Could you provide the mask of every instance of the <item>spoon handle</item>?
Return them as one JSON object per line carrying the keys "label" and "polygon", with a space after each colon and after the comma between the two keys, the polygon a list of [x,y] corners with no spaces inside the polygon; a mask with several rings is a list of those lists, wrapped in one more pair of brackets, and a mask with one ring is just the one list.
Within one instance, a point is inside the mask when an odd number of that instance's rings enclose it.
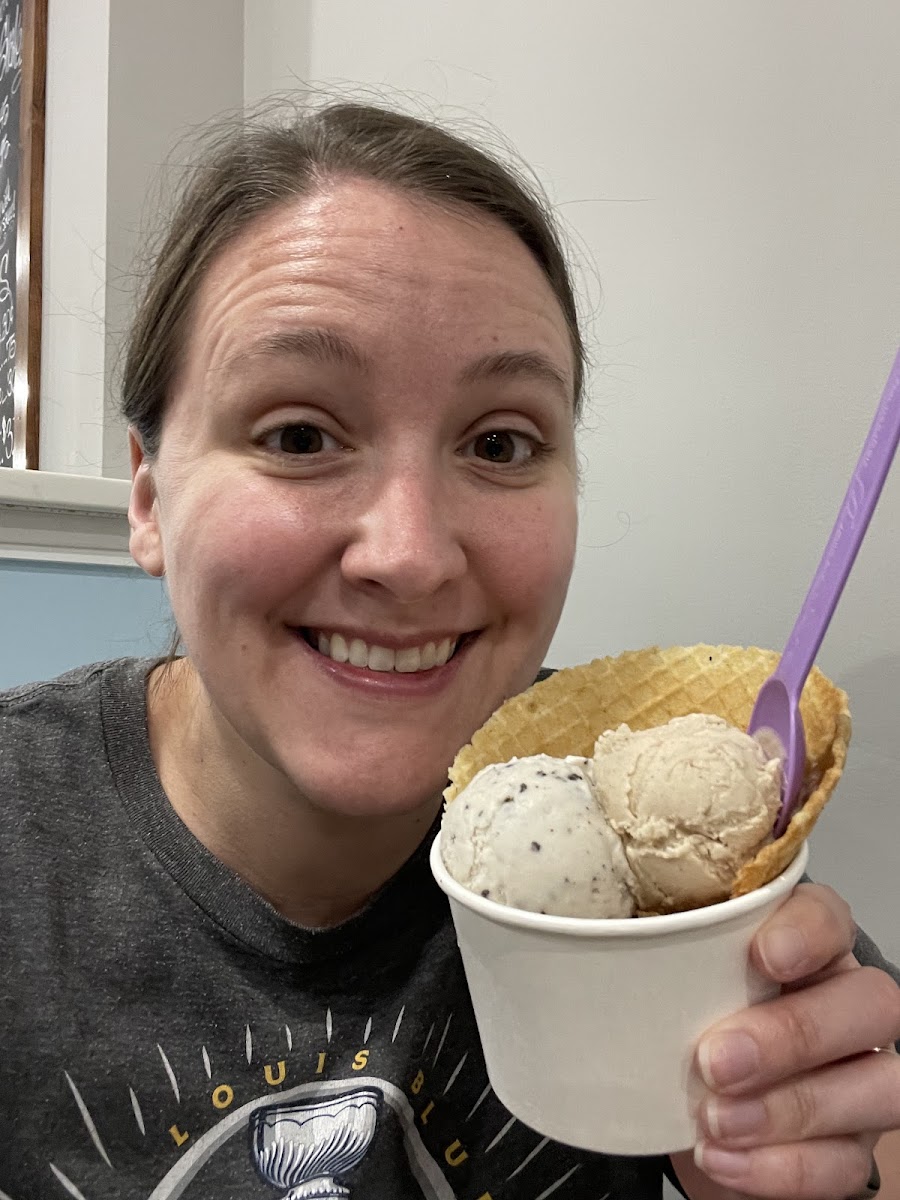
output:
{"label": "spoon handle", "polygon": [[877,410],[827,544],[776,671],[794,701],[798,701],[804,684],[817,654],[862,542],[892,462],[900,437],[900,352],[898,352]]}

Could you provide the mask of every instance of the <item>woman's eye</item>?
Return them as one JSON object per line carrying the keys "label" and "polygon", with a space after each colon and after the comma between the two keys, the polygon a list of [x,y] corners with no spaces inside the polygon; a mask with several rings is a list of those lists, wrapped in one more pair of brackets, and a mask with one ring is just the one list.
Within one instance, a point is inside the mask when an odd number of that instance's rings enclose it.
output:
{"label": "woman's eye", "polygon": [[288,456],[299,456],[314,455],[326,450],[339,449],[339,443],[331,436],[313,424],[289,424],[274,430],[268,434],[265,440],[268,447]]}
{"label": "woman's eye", "polygon": [[535,456],[536,448],[534,439],[523,434],[505,430],[499,430],[479,434],[470,444],[472,456],[490,463],[520,465],[525,463]]}

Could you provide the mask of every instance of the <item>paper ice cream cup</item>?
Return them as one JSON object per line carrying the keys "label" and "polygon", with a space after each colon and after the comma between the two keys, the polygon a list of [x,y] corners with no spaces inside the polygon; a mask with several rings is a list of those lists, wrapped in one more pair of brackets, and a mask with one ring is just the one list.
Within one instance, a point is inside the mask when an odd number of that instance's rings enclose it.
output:
{"label": "paper ice cream cup", "polygon": [[786,899],[803,874],[809,856],[805,842],[785,871],[749,894],[695,910],[657,916],[606,920],[551,916],[506,907],[468,891],[449,876],[442,862],[439,834],[431,850],[431,868],[450,905],[492,1089],[513,1115],[540,1134],[577,1147],[606,1154],[649,1155],[687,1149],[697,1140],[695,1113],[700,1089],[692,1068],[697,1040],[711,1025],[743,1008],[777,995],[778,987],[754,970],[748,952],[757,929]]}

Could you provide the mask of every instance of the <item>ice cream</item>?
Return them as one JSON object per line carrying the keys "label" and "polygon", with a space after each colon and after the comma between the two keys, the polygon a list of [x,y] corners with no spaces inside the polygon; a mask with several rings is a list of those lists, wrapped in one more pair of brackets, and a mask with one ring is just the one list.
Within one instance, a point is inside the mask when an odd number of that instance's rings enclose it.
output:
{"label": "ice cream", "polygon": [[593,764],[593,781],[598,803],[622,841],[636,880],[638,907],[646,911],[669,911],[697,907],[728,898],[739,870],[770,840],[780,801],[782,775],[780,761],[768,758],[756,740],[715,715],[693,714],[672,719],[665,725],[635,732],[625,725],[601,735],[596,742]]}
{"label": "ice cream", "polygon": [[634,731],[624,724],[597,738],[593,759],[534,755],[484,767],[446,810],[441,838],[445,868],[462,886],[504,905],[556,915],[605,918],[690,909],[728,898],[739,871],[770,839],[781,796],[780,761],[768,758],[757,741],[716,715],[690,714],[649,729]]}
{"label": "ice cream", "polygon": [[[599,732],[627,725],[634,732],[663,726],[672,719],[698,713],[717,715],[738,731],[746,730],[759,690],[779,664],[778,653],[756,647],[701,644],[689,646],[649,647],[561,669],[505,702],[455,755],[444,796],[451,806],[482,767],[540,753],[592,757]],[[839,784],[846,761],[852,730],[848,696],[817,669],[812,669],[799,702],[807,743],[802,802],[782,836],[769,840],[738,870],[729,895],[742,896],[777,878],[794,860]]]}
{"label": "ice cream", "polygon": [[563,759],[534,755],[484,767],[444,814],[441,839],[443,862],[450,875],[471,891],[505,905],[555,915],[589,917],[629,917],[635,913],[634,878],[618,835],[611,828],[598,805],[590,779],[591,761],[573,756]]}

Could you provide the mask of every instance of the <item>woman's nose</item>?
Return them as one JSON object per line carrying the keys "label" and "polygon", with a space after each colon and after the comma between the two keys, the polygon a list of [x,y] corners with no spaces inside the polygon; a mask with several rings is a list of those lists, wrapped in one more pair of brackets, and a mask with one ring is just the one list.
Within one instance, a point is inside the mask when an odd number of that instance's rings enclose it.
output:
{"label": "woman's nose", "polygon": [[434,596],[445,584],[461,577],[467,569],[467,560],[455,511],[443,489],[423,474],[408,470],[381,482],[366,504],[342,557],[342,570],[348,580],[357,585],[378,584],[403,603],[414,603]]}

